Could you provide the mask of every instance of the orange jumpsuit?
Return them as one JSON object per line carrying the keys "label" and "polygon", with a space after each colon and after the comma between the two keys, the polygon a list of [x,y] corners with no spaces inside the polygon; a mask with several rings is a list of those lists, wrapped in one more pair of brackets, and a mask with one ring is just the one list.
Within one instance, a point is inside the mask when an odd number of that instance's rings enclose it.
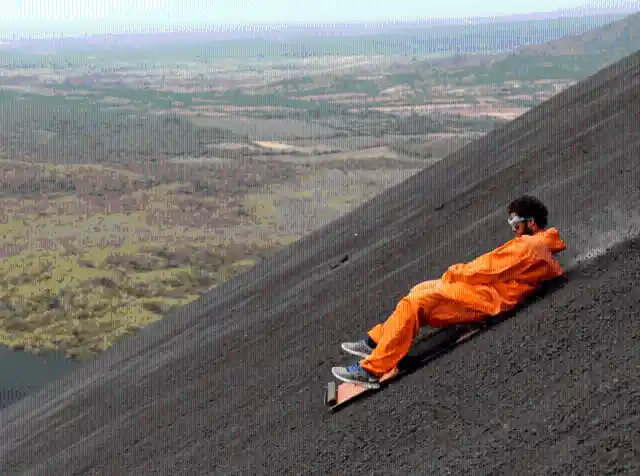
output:
{"label": "orange jumpsuit", "polygon": [[409,351],[421,326],[440,327],[477,321],[512,309],[524,298],[539,287],[542,282],[562,275],[564,271],[552,255],[567,249],[556,228],[550,228],[531,235],[525,235],[512,239],[496,249],[481,256],[469,263],[451,265],[440,279],[423,282],[412,288],[408,295],[401,299],[392,315],[384,322],[373,327],[367,334],[377,345],[369,357],[360,361],[361,367],[378,377],[391,370]]}

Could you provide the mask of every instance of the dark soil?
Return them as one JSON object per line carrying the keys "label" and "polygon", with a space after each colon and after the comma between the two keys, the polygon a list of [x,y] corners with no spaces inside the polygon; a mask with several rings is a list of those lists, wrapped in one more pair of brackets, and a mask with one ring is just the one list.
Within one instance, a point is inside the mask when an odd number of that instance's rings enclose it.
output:
{"label": "dark soil", "polygon": [[[172,317],[113,348],[87,366],[0,412],[0,474],[224,474],[417,474],[566,475],[639,474],[640,338],[640,242],[630,240],[640,229],[640,53],[636,54],[557,96],[514,121],[457,152],[178,311]],[[509,239],[505,208],[511,199],[525,192],[537,195],[549,205],[552,221],[570,246],[562,260],[571,271],[565,285],[489,331],[384,390],[331,416],[323,404],[323,392],[332,365],[341,360],[339,342],[360,336],[371,325],[386,318],[400,298],[417,282],[439,276],[452,263],[467,261]],[[577,259],[617,242],[623,244],[589,263]]]}

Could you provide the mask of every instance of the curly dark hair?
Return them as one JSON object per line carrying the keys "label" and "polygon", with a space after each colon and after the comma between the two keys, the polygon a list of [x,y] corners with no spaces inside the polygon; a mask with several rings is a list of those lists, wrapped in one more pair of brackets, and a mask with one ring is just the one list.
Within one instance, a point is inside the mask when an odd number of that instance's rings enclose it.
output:
{"label": "curly dark hair", "polygon": [[537,198],[525,195],[514,200],[509,204],[508,213],[515,213],[520,216],[533,218],[537,226],[541,228],[546,228],[548,221],[548,211],[545,205]]}

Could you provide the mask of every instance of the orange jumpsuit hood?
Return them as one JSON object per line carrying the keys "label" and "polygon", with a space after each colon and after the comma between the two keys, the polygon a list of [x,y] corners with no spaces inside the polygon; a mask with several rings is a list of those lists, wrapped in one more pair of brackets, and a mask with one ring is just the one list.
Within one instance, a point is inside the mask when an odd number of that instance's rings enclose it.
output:
{"label": "orange jumpsuit hood", "polygon": [[563,251],[567,249],[565,242],[561,239],[559,231],[553,227],[542,231],[528,238],[538,240],[544,244],[551,252],[553,254],[555,254]]}

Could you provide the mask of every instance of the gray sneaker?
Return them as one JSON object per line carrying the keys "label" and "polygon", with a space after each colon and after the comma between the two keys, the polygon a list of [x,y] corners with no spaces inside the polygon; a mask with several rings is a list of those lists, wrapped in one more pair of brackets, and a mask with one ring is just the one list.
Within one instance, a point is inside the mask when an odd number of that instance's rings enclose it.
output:
{"label": "gray sneaker", "polygon": [[361,357],[367,359],[374,349],[367,344],[365,340],[354,342],[348,342],[342,343],[341,348],[346,352],[353,355]]}
{"label": "gray sneaker", "polygon": [[359,363],[357,363],[348,367],[332,367],[332,374],[337,378],[345,382],[352,383],[375,389],[380,387],[379,379],[362,368]]}

